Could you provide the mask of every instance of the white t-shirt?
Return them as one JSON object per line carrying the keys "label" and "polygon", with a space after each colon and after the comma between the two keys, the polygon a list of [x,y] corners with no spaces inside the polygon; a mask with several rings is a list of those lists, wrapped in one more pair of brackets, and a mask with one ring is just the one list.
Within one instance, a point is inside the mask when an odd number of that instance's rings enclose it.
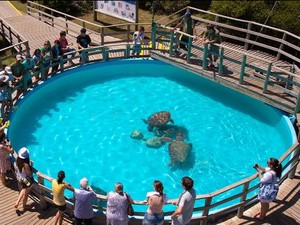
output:
{"label": "white t-shirt", "polygon": [[134,32],[133,37],[133,43],[136,44],[141,44],[141,41],[144,39],[145,35],[143,31],[143,33],[139,33],[139,31],[135,31],[137,32]]}

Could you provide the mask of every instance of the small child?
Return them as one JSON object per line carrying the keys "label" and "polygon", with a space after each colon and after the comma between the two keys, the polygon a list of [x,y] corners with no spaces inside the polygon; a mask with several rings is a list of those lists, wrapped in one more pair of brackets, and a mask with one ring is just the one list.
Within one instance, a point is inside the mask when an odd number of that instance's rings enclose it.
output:
{"label": "small child", "polygon": [[135,55],[139,56],[141,51],[141,43],[145,36],[144,32],[144,28],[142,25],[139,30],[135,32],[134,31],[133,37],[133,41],[134,47],[133,45],[132,55],[133,55],[137,54]]}

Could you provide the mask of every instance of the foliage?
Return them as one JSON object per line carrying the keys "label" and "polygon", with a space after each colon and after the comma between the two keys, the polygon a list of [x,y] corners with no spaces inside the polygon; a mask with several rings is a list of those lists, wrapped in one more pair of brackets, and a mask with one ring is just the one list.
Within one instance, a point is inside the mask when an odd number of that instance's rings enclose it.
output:
{"label": "foliage", "polygon": [[[275,27],[289,31],[297,35],[300,35],[300,30],[294,27],[300,27],[300,20],[299,15],[300,1],[273,1],[269,0],[261,1],[251,1],[243,0],[241,1],[213,1],[211,7],[211,11],[220,14],[236,18],[253,21]],[[274,10],[272,11],[274,4],[275,4]]]}
{"label": "foliage", "polygon": [[154,5],[154,9],[155,13],[164,14],[171,14],[187,6],[190,6],[202,9],[208,9],[211,2],[211,0],[200,0],[202,1],[197,0],[193,0],[173,1],[168,1],[150,0],[140,0],[138,4],[139,4],[139,8],[150,11],[152,10],[152,6]]}
{"label": "foliage", "polygon": [[72,0],[63,0],[65,1],[59,0],[38,0],[38,4],[39,3],[50,8],[75,16],[87,12],[92,9],[93,6],[92,1],[84,0],[80,1]]}

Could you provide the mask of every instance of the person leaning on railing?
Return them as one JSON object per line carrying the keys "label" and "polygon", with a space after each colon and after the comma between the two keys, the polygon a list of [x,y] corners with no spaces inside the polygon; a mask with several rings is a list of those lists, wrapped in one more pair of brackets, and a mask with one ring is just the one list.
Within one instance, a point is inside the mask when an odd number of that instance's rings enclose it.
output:
{"label": "person leaning on railing", "polygon": [[0,171],[1,181],[3,185],[7,185],[10,180],[6,177],[6,175],[7,171],[11,170],[11,166],[10,155],[14,153],[14,151],[10,145],[10,142],[8,141],[3,127],[5,127],[6,126],[2,126],[0,129]]}
{"label": "person leaning on railing", "polygon": [[188,224],[191,220],[193,212],[195,202],[196,198],[196,193],[194,189],[193,190],[194,181],[189,177],[183,177],[181,181],[182,186],[184,190],[184,191],[180,196],[178,200],[178,202],[173,202],[171,203],[177,206],[177,207],[175,211],[172,215],[171,217],[172,221],[172,225],[184,225]]}
{"label": "person leaning on railing", "polygon": [[66,202],[64,194],[64,190],[66,189],[70,190],[74,192],[74,188],[66,182],[64,180],[65,176],[65,172],[63,171],[59,171],[57,177],[58,175],[58,179],[53,179],[51,180],[52,184],[53,197],[53,201],[58,210],[58,211],[55,216],[55,225],[59,224],[60,225],[61,225],[63,220],[65,209],[66,211]]}
{"label": "person leaning on railing", "polygon": [[[187,9],[185,14],[181,21],[173,28],[174,30],[178,28],[179,27],[181,27],[183,32],[188,34],[190,35],[194,35],[195,31],[195,24],[193,18],[192,20],[192,15],[190,11],[190,9]],[[182,35],[179,39],[183,42],[188,43],[189,39],[189,37],[185,35]],[[180,43],[178,47],[182,49],[187,50],[187,48],[186,44]]]}
{"label": "person leaning on railing", "polygon": [[17,98],[18,98],[23,90],[23,82],[24,76],[26,73],[26,69],[24,65],[22,64],[23,58],[20,54],[16,55],[16,61],[11,65],[11,69],[14,79],[13,84],[17,89]]}
{"label": "person leaning on railing", "polygon": [[[267,167],[265,168],[257,164],[254,165],[254,168],[258,171],[258,175],[260,179],[261,184],[260,186],[260,190],[258,195],[258,199],[261,203],[261,209],[260,213],[256,214],[254,217],[260,220],[264,220],[265,217],[269,209],[269,206],[272,201],[276,199],[278,189],[276,190],[271,187],[277,185],[278,181],[278,180],[281,176],[282,172],[282,166],[277,159],[273,158],[270,158],[267,162]],[[262,190],[265,184],[270,185],[264,190]],[[262,173],[264,173],[263,177]]]}
{"label": "person leaning on railing", "polygon": [[[75,49],[70,46],[74,45],[72,43],[68,43],[67,39],[66,38],[66,31],[62,31],[60,32],[60,36],[57,40],[59,41],[59,44],[63,53],[65,54],[69,52],[75,52],[71,54],[71,59],[69,59],[69,63],[72,65],[75,63],[72,60],[72,59],[75,55],[76,54]],[[66,56],[65,56],[66,58],[68,57]]]}
{"label": "person leaning on railing", "polygon": [[[199,35],[199,36],[203,38],[202,43],[204,45],[209,45],[209,51],[211,51],[216,54],[219,54],[219,46],[213,44],[219,44],[221,43],[221,39],[220,32],[215,28],[213,24],[208,24],[205,31]],[[214,63],[218,60],[218,56],[217,55],[213,55],[213,57],[209,52],[208,57],[210,59],[210,63],[207,68],[208,69],[214,69],[215,67]]]}
{"label": "person leaning on railing", "polygon": [[[80,35],[77,36],[77,43],[78,49],[83,49],[90,48],[91,46],[91,40],[90,36],[86,34],[86,29],[84,28],[83,27],[80,31]],[[84,61],[87,62],[89,61],[89,59],[88,55],[85,55],[85,57]],[[82,54],[80,51],[80,63],[83,59],[82,58]]]}
{"label": "person leaning on railing", "polygon": [[80,189],[74,189],[75,205],[74,213],[75,219],[75,225],[79,225],[83,224],[87,225],[91,225],[93,220],[94,215],[93,208],[93,204],[92,206],[93,201],[97,198],[96,194],[90,186],[88,186],[88,182],[87,178],[82,178],[80,181]]}
{"label": "person leaning on railing", "polygon": [[29,87],[32,85],[32,74],[34,71],[35,64],[34,61],[31,56],[30,53],[27,53],[26,58],[22,63],[25,67],[26,71],[26,74],[24,76],[24,86],[27,81],[26,86]]}

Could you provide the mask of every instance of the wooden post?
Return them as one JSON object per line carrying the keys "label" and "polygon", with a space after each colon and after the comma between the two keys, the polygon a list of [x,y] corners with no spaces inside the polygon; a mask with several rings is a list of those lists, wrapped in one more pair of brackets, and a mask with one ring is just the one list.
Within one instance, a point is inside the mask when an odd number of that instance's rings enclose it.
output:
{"label": "wooden post", "polygon": [[246,181],[248,182],[244,183],[243,190],[241,197],[241,202],[243,203],[242,205],[238,207],[237,217],[240,218],[242,218],[244,210],[245,204],[246,199],[248,191],[250,181]]}
{"label": "wooden post", "polygon": [[296,115],[299,111],[300,107],[300,93],[299,91],[297,98],[296,105],[294,109],[294,113],[292,114]]}
{"label": "wooden post", "polygon": [[[279,50],[278,52],[276,58],[276,60],[280,60],[281,54]],[[279,49],[280,50],[282,50],[284,48],[284,44],[285,43],[281,42]],[[287,35],[285,34],[287,33],[284,33],[282,39],[284,42],[285,40]]]}
{"label": "wooden post", "polygon": [[170,46],[169,51],[169,55],[171,58],[173,54],[173,50],[174,36],[174,31],[172,31],[170,38]]}
{"label": "wooden post", "polygon": [[67,15],[65,15],[65,26],[66,32],[68,35],[68,22]]}
{"label": "wooden post", "polygon": [[[153,50],[156,49],[156,38],[157,24],[154,22],[152,22],[152,31],[151,35],[152,43],[152,48]],[[174,36],[174,31],[173,34]]]}
{"label": "wooden post", "polygon": [[101,41],[100,39],[101,45],[104,45],[104,27],[101,27],[101,32],[100,30],[101,34]]}
{"label": "wooden post", "polygon": [[93,1],[93,20],[96,21],[97,21],[97,12],[94,10],[96,10],[96,6],[97,2],[95,1]]}
{"label": "wooden post", "polygon": [[248,55],[243,55],[242,64],[241,65],[241,69],[239,81],[240,84],[243,84],[243,79],[245,71],[247,56]]}
{"label": "wooden post", "polygon": [[59,59],[60,69],[61,72],[65,71],[64,70],[64,59],[62,55]]}
{"label": "wooden post", "polygon": [[250,31],[252,27],[252,23],[250,21],[248,24],[247,30],[246,39],[244,47],[244,50],[248,50],[249,44],[247,41],[249,40],[251,35],[250,35],[249,31]]}
{"label": "wooden post", "polygon": [[82,50],[84,51],[81,51],[81,65],[84,65],[86,62],[86,54],[87,54],[86,50]]}
{"label": "wooden post", "polygon": [[208,217],[210,206],[212,201],[212,197],[210,196],[211,197],[207,197],[205,201],[205,205],[202,215],[204,217],[206,217],[205,219],[201,220],[200,225],[206,225],[207,223],[207,215]]}
{"label": "wooden post", "polygon": [[193,38],[189,36],[188,43],[188,47],[187,58],[187,62],[190,63],[191,51],[191,47]]}
{"label": "wooden post", "polygon": [[127,42],[130,42],[130,24],[128,24],[127,27]]}
{"label": "wooden post", "polygon": [[107,61],[108,57],[108,53],[105,47],[103,47],[102,50],[103,61]]}
{"label": "wooden post", "polygon": [[4,25],[2,20],[0,20],[1,22],[1,34],[4,41],[5,39],[5,34],[4,29]]}
{"label": "wooden post", "polygon": [[126,47],[125,57],[128,58],[130,58],[130,44],[127,44]]}
{"label": "wooden post", "polygon": [[53,15],[53,11],[51,9],[51,19],[52,21],[51,26],[54,27],[54,20]]}
{"label": "wooden post", "polygon": [[[295,166],[294,165],[297,164],[300,154],[300,145],[298,145],[295,150],[293,155],[294,159],[291,163],[291,166]],[[292,179],[294,178],[297,168],[297,166],[293,167],[295,168],[291,170],[288,175],[289,178]],[[296,156],[298,157],[295,157]]]}
{"label": "wooden post", "polygon": [[208,49],[208,45],[206,44],[204,45],[203,60],[202,65],[202,69],[206,69],[207,65],[207,61]]}
{"label": "wooden post", "polygon": [[45,63],[41,62],[40,67],[41,76],[41,80],[44,80],[45,76],[45,69],[44,64]]}
{"label": "wooden post", "polygon": [[44,191],[40,186],[40,185],[43,186],[44,186],[44,178],[38,175],[38,181],[39,187],[38,189],[39,193],[40,205],[43,210],[46,209],[47,205],[47,203],[44,196],[45,196]]}
{"label": "wooden post", "polygon": [[266,75],[266,78],[264,79],[266,79],[264,83],[263,92],[265,93],[267,90],[267,88],[270,76],[271,75],[272,63],[269,63]]}
{"label": "wooden post", "polygon": [[219,66],[218,71],[219,75],[222,75],[223,71],[223,66],[224,52],[224,47],[221,47],[220,56],[219,62]]}

